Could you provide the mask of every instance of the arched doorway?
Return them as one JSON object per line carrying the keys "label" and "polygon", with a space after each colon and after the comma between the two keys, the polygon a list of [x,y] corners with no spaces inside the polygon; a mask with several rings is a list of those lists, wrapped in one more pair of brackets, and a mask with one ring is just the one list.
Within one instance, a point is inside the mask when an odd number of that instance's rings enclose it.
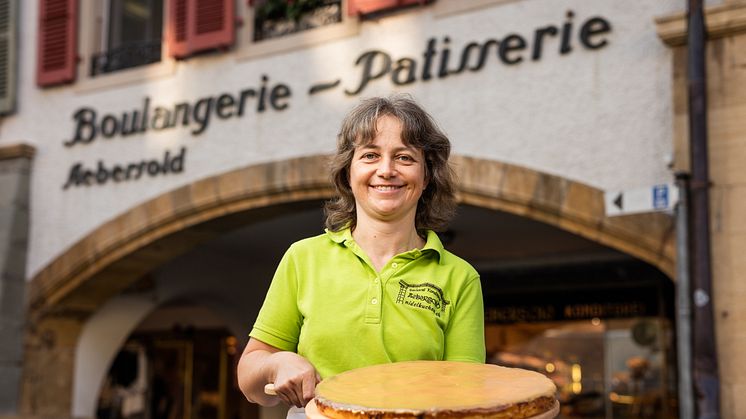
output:
{"label": "arched doorway", "polygon": [[[79,341],[81,326],[92,320],[105,304],[123,296],[144,295],[157,305],[177,296],[199,295],[202,305],[211,294],[224,302],[223,307],[228,309],[239,345],[249,329],[277,261],[290,241],[321,232],[321,203],[333,193],[326,180],[326,156],[316,156],[254,166],[213,177],[167,193],[131,210],[99,228],[70,249],[37,275],[32,284],[30,341],[40,341],[38,346],[31,346],[26,361],[32,372],[34,359],[52,359],[54,354],[72,351],[63,344]],[[574,181],[503,163],[457,156],[454,160],[458,175],[463,226],[453,230],[451,248],[486,272],[491,271],[500,247],[494,240],[498,235],[485,233],[485,226],[503,230],[518,225],[528,229],[538,226],[542,232],[532,243],[546,243],[548,235],[562,236],[565,249],[579,244],[580,255],[564,255],[584,263],[588,262],[586,251],[601,251],[601,258],[637,260],[669,275],[673,268],[674,241],[672,220],[665,215],[651,214],[613,219],[604,217],[602,191]],[[82,389],[75,383],[71,406],[62,402],[51,411],[90,415],[77,410],[79,394],[86,391],[98,394],[99,387]],[[69,336],[50,346],[41,338],[61,321],[70,322]],[[77,378],[83,365],[71,362],[55,365],[47,364],[53,374]],[[29,393],[43,385],[25,376]],[[471,234],[487,242],[463,240]],[[72,390],[61,386],[54,389],[63,394]],[[548,259],[549,251],[533,257]],[[460,248],[460,239],[470,246]],[[516,260],[516,255],[505,254],[509,259]]]}
{"label": "arched doorway", "polygon": [[100,419],[122,419],[133,418],[164,419],[197,417],[207,419],[253,419],[258,417],[257,406],[243,402],[243,397],[236,385],[235,368],[240,352],[238,339],[221,317],[205,306],[188,298],[168,301],[149,313],[127,336],[111,358],[97,394],[95,405],[95,418]]}

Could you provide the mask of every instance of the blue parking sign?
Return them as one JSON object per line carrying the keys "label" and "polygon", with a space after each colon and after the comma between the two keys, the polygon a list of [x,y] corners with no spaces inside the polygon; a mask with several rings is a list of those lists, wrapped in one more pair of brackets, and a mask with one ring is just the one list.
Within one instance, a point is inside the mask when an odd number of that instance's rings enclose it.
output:
{"label": "blue parking sign", "polygon": [[665,209],[669,207],[668,185],[662,184],[664,185],[656,185],[652,187],[653,208],[657,210],[660,209]]}

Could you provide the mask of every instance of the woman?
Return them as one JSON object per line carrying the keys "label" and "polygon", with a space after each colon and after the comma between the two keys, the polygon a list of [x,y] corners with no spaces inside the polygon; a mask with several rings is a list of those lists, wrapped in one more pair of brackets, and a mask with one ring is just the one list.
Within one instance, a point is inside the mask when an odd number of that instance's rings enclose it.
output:
{"label": "woman", "polygon": [[[239,385],[249,400],[264,405],[276,405],[280,399],[291,405],[302,407],[313,398],[315,385],[323,378],[351,369],[375,364],[411,360],[450,360],[484,362],[483,304],[479,275],[468,263],[445,250],[433,230],[443,229],[456,208],[449,165],[450,141],[436,126],[429,115],[407,96],[365,99],[344,118],[338,140],[337,152],[332,161],[332,179],[339,197],[326,204],[326,234],[296,242],[289,248],[279,265],[238,366]],[[264,394],[264,385],[273,382],[278,396]]]}

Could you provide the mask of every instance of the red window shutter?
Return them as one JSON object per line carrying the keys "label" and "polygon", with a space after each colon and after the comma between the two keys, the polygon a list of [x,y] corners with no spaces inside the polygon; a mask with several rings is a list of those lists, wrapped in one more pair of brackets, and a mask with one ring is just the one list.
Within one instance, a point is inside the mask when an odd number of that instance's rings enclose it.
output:
{"label": "red window shutter", "polygon": [[183,58],[189,56],[188,31],[188,0],[168,0],[168,5],[166,31],[167,49],[169,55],[178,58]]}
{"label": "red window shutter", "polygon": [[400,7],[416,4],[423,4],[432,2],[432,0],[355,0],[348,0],[348,13],[350,16],[370,14],[371,13],[389,9],[394,9]]}
{"label": "red window shutter", "polygon": [[167,28],[168,49],[170,55],[176,58],[184,58],[196,52],[204,50],[229,46],[233,44],[235,36],[235,17],[234,0],[170,0]]}
{"label": "red window shutter", "polygon": [[77,60],[77,0],[39,0],[39,20],[37,62],[37,85],[44,87],[75,81],[76,76]]}
{"label": "red window shutter", "polygon": [[193,25],[191,34],[192,38],[190,42],[192,51],[198,51],[208,49],[224,47],[232,45],[234,41],[235,25],[234,0],[192,0],[192,6],[193,12],[190,19]]}

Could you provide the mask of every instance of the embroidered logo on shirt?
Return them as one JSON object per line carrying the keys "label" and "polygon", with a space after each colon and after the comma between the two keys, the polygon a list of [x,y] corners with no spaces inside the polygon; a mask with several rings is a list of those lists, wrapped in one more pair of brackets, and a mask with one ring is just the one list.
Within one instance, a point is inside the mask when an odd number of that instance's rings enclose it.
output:
{"label": "embroidered logo on shirt", "polygon": [[446,300],[441,289],[436,285],[429,283],[410,284],[402,280],[399,281],[400,288],[397,296],[396,303],[403,304],[431,311],[439,318],[445,312],[446,306],[451,303]]}

